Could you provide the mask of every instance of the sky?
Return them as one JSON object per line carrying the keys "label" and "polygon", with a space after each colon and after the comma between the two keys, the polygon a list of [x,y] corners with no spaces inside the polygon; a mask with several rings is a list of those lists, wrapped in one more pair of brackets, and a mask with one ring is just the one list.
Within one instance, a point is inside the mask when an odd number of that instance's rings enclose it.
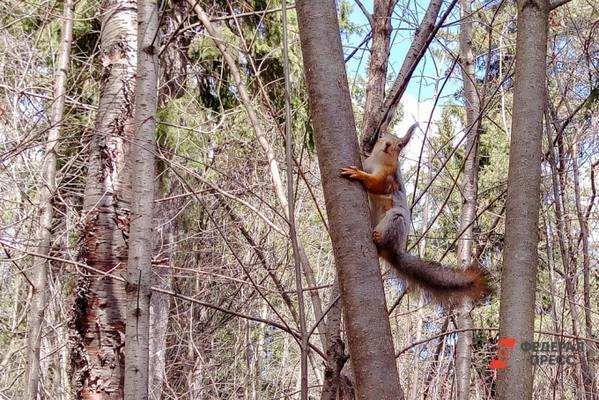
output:
{"label": "sky", "polygon": [[[390,58],[390,74],[392,75],[399,70],[412,41],[416,24],[420,22],[429,3],[427,0],[400,0],[392,17],[393,33],[392,31]],[[444,63],[440,64],[439,60],[434,60],[428,51],[419,64],[406,90],[414,97],[422,100],[431,99],[434,93],[435,77],[442,77],[449,66],[449,60],[446,59]],[[369,31],[369,27],[366,18],[359,8],[354,5],[349,20],[361,28],[361,32],[355,33],[344,39],[345,51],[347,56],[356,46],[360,44]],[[351,81],[355,76],[356,72],[365,76],[368,57],[361,49],[347,63],[347,70]],[[445,95],[455,92],[459,87],[459,83],[451,79],[444,91]],[[446,24],[457,19],[458,8],[456,7],[446,21]],[[368,11],[372,13],[372,0],[361,0]],[[407,12],[403,15],[397,15],[403,7]],[[405,8],[401,3],[408,1],[409,5]],[[446,103],[446,99],[442,97],[440,104]],[[457,32],[459,27],[455,26],[451,30]],[[442,8],[441,13],[446,9]]]}
{"label": "sky", "polygon": [[[436,132],[435,120],[440,118],[442,105],[450,102],[455,103],[461,101],[453,96],[461,88],[461,82],[455,79],[450,79],[446,85],[433,112],[435,89],[436,82],[441,86],[442,81],[438,81],[438,77],[443,78],[450,65],[449,60],[433,60],[432,54],[428,52],[419,64],[401,100],[403,111],[403,119],[397,125],[393,133],[401,137],[414,122],[419,122],[421,130],[417,131],[407,148],[404,156],[408,163],[417,161],[424,135],[423,131],[432,112],[433,118],[432,133]],[[400,0],[393,15],[392,23],[393,27],[389,74],[393,77],[400,67],[413,39],[415,23],[420,23],[429,2],[425,0]],[[346,56],[359,45],[370,30],[366,18],[358,6],[354,5],[349,20],[360,27],[362,31],[344,38],[344,51]],[[365,51],[360,50],[346,63],[349,80],[352,85],[358,75],[365,79],[367,75],[368,55]],[[368,11],[372,12],[372,0],[363,0],[362,2]],[[455,21],[458,17],[456,8],[448,18],[446,22]],[[397,14],[403,9],[407,10],[404,15]],[[406,1],[410,3],[407,7],[403,6]],[[457,27],[451,29],[457,32]],[[445,12],[443,7],[441,13]]]}

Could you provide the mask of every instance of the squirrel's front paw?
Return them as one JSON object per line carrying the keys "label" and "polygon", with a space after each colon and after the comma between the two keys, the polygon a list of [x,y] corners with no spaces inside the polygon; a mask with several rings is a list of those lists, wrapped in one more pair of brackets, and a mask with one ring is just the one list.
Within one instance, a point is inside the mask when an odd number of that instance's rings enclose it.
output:
{"label": "squirrel's front paw", "polygon": [[354,166],[349,166],[351,167],[342,168],[340,172],[341,176],[349,177],[350,178],[354,178],[359,175],[360,171],[358,167]]}
{"label": "squirrel's front paw", "polygon": [[372,239],[373,237],[373,241],[378,247],[381,243],[382,245],[382,235],[380,231],[374,230],[373,232]]}

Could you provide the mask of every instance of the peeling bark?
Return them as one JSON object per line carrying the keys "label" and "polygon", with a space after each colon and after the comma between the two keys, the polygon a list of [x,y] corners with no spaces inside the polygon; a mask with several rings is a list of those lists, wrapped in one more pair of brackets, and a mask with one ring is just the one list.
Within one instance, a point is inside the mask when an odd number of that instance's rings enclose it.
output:
{"label": "peeling bark", "polygon": [[[102,63],[101,93],[96,122],[91,141],[87,181],[84,194],[82,258],[90,267],[116,275],[124,275],[127,261],[131,194],[131,178],[130,144],[134,135],[133,117],[137,45],[136,2],[129,0],[104,0],[100,9],[103,18],[100,50]],[[74,329],[73,350],[74,385],[79,399],[123,399],[126,294],[124,283],[94,273],[81,276],[78,284],[74,318],[72,324]]]}

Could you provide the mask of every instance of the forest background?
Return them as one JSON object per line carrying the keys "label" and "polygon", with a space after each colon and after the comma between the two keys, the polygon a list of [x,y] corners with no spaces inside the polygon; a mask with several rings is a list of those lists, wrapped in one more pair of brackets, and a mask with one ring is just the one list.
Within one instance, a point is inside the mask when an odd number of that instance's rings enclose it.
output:
{"label": "forest background", "polygon": [[[300,42],[302,19],[294,3],[285,4],[272,0],[185,1],[81,0],[4,0],[0,5],[0,338],[0,398],[121,398],[127,393],[145,393],[152,399],[354,399],[361,378],[348,359],[347,309],[343,313],[323,182],[342,178],[319,165],[317,141],[326,139],[314,126]],[[388,317],[402,395],[408,399],[498,399],[498,372],[489,368],[499,334],[510,142],[513,132],[517,10],[522,6],[508,1],[338,0],[336,6],[354,118],[363,152],[368,152],[368,138],[385,130],[400,136],[416,121],[420,127],[401,159],[413,215],[408,251],[456,268],[472,262],[489,272],[495,292],[471,312],[439,306],[408,288],[381,262]],[[543,100],[541,180],[537,199],[540,206],[535,254],[534,341],[572,340],[578,342],[574,364],[533,366],[532,397],[597,400],[598,240],[596,193],[599,61],[599,5],[591,0],[540,1],[548,27]],[[137,357],[150,368],[141,380],[127,379],[127,363]],[[147,348],[132,346],[144,320],[147,315]],[[139,125],[154,133],[156,144],[135,134]],[[149,268],[126,268],[129,257]],[[364,211],[347,208],[345,218]],[[146,203],[153,204],[153,214],[143,213]]]}

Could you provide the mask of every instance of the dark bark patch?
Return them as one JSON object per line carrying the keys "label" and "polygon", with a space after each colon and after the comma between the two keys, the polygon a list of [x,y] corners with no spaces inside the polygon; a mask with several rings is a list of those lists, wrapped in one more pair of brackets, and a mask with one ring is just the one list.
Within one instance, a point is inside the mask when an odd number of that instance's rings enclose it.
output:
{"label": "dark bark patch", "polygon": [[541,10],[541,7],[536,0],[526,0],[522,5],[520,9],[520,11],[523,11],[528,8],[531,8],[536,10],[539,11]]}

